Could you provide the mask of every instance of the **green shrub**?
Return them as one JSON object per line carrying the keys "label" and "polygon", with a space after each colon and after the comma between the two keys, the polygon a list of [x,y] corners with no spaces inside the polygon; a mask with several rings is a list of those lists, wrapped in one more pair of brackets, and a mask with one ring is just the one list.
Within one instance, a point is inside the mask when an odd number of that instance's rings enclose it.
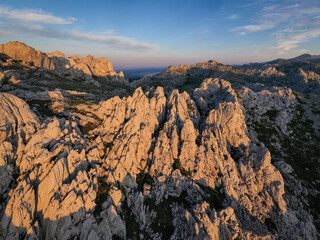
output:
{"label": "green shrub", "polygon": [[173,169],[179,169],[182,175],[189,177],[191,177],[191,173],[189,169],[188,171],[186,170],[182,167],[180,162],[178,158],[174,158]]}
{"label": "green shrub", "polygon": [[187,105],[188,109],[192,111],[194,110],[194,106],[190,103],[188,104]]}

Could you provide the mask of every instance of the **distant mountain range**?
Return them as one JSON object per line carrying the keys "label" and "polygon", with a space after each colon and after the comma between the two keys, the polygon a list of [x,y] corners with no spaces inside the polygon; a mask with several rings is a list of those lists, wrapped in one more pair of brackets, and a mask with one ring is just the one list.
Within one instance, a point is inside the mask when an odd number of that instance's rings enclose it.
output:
{"label": "distant mountain range", "polygon": [[243,68],[252,69],[259,68],[263,65],[268,64],[282,64],[296,62],[303,62],[320,63],[320,55],[311,55],[307,53],[290,59],[283,59],[281,58],[265,62],[257,63],[251,63],[240,65],[235,65],[233,66],[239,68]]}

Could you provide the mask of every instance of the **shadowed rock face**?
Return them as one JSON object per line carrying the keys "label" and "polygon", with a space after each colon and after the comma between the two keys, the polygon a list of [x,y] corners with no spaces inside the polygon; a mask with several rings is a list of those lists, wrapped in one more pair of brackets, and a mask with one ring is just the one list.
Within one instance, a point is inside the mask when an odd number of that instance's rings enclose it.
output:
{"label": "shadowed rock face", "polygon": [[[42,66],[30,66],[29,61],[22,51],[20,57],[7,50],[7,54],[0,57],[0,239],[205,239],[316,239],[319,220],[318,198],[319,194],[320,109],[317,66],[312,63],[295,68],[291,65],[267,65],[258,69],[236,69],[213,61],[191,65],[172,66],[160,74],[133,82],[132,86],[142,85],[131,92],[130,86],[121,83],[110,89],[104,88],[106,84],[97,77],[113,73],[112,64],[105,59],[83,58],[76,56],[68,58],[60,51],[43,56],[54,65],[54,70],[49,70]],[[31,61],[36,62],[35,50],[21,43],[15,43],[18,47],[30,51]],[[77,90],[63,84],[67,81],[76,82]],[[160,81],[166,87],[149,87]],[[295,92],[287,86],[300,90]],[[95,85],[93,80],[102,85]]]}

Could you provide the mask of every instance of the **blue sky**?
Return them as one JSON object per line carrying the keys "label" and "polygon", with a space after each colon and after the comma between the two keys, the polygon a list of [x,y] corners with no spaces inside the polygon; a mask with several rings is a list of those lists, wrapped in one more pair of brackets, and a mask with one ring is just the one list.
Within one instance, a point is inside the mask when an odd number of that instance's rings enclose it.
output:
{"label": "blue sky", "polygon": [[236,64],[270,60],[281,57],[288,58],[307,52],[311,54],[320,54],[320,0],[290,1],[261,0],[255,1],[181,0],[164,1],[148,0],[133,0],[111,1],[103,0],[79,1],[1,0],[0,5],[0,43],[15,40],[22,41],[35,48],[45,52],[50,52],[58,50],[70,55],[76,55],[85,56],[90,54],[96,57],[105,57],[112,62],[115,68],[153,67],[194,63],[213,59],[226,64]]}

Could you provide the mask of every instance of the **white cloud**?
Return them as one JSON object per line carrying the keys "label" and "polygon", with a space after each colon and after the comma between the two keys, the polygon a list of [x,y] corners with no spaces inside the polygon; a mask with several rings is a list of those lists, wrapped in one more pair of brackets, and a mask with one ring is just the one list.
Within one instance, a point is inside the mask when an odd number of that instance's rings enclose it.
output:
{"label": "white cloud", "polygon": [[142,42],[135,41],[135,40],[120,36],[110,36],[100,35],[89,33],[82,33],[75,31],[71,31],[73,32],[65,32],[61,35],[63,35],[68,38],[76,40],[94,42],[99,43],[106,44],[115,48],[121,48],[135,50],[139,51],[144,50],[151,50],[156,49],[156,46],[154,45]]}
{"label": "white cloud", "polygon": [[283,53],[288,51],[292,51],[292,49],[298,49],[301,43],[309,41],[309,40],[320,36],[319,30],[320,28],[320,2],[310,0],[306,0],[298,3],[292,3],[292,1],[285,1],[280,5],[278,1],[274,4],[267,3],[264,7],[253,16],[253,19],[250,24],[245,25],[232,28],[230,31],[238,32],[240,35],[244,35],[254,32],[269,30],[272,32],[267,36],[276,44],[271,49],[280,51]]}
{"label": "white cloud", "polygon": [[235,31],[241,33],[239,34],[244,35],[248,33],[249,32],[254,32],[266,30],[274,27],[273,26],[273,25],[262,24],[260,25],[247,25],[239,27],[234,27],[236,28],[231,29],[231,31]]}
{"label": "white cloud", "polygon": [[285,51],[288,51],[294,48],[297,48],[298,46],[299,41],[295,40],[286,40],[282,41],[278,42],[278,43],[277,47],[271,47],[271,49],[277,49]]}
{"label": "white cloud", "polygon": [[229,15],[228,19],[233,20],[237,19],[240,17],[236,14],[234,14],[230,16]]}
{"label": "white cloud", "polygon": [[[73,17],[61,18],[40,10],[26,9],[28,10],[13,9],[6,7],[0,6],[0,31],[1,36],[12,36],[14,35],[19,37],[30,36],[54,39],[73,40],[84,42],[98,43],[110,48],[115,48],[133,51],[146,51],[156,49],[156,45],[138,41],[133,39],[122,36],[118,36],[116,31],[112,29],[101,33],[89,32],[83,32],[72,30],[67,30],[61,27],[57,28],[50,27],[45,24],[60,25],[71,24],[78,20]],[[33,21],[33,24],[28,23]]]}
{"label": "white cloud", "polygon": [[285,51],[288,51],[295,48],[298,48],[300,43],[308,41],[310,39],[315,38],[320,36],[320,27],[318,28],[306,30],[303,30],[299,32],[292,34],[287,38],[285,38],[281,40],[279,40],[276,47],[272,47],[272,49],[277,49]]}
{"label": "white cloud", "polygon": [[0,30],[7,34],[14,34],[18,36],[34,36],[47,38],[54,39],[73,40],[85,42],[98,43],[104,45],[111,48],[115,48],[134,51],[147,51],[156,49],[158,47],[155,45],[138,41],[126,37],[111,35],[107,35],[108,31],[105,32],[105,34],[98,34],[94,32],[85,32],[73,31],[61,30],[37,24],[31,24],[18,23],[10,23],[6,25],[0,25],[3,29]]}
{"label": "white cloud", "polygon": [[17,9],[13,9],[6,7],[0,6],[0,17],[2,18],[13,19],[28,22],[38,22],[46,24],[70,24],[77,20],[76,18],[70,17],[67,19],[65,19],[61,17],[53,16],[52,14],[44,12],[40,10],[28,9],[21,9],[23,10]]}

